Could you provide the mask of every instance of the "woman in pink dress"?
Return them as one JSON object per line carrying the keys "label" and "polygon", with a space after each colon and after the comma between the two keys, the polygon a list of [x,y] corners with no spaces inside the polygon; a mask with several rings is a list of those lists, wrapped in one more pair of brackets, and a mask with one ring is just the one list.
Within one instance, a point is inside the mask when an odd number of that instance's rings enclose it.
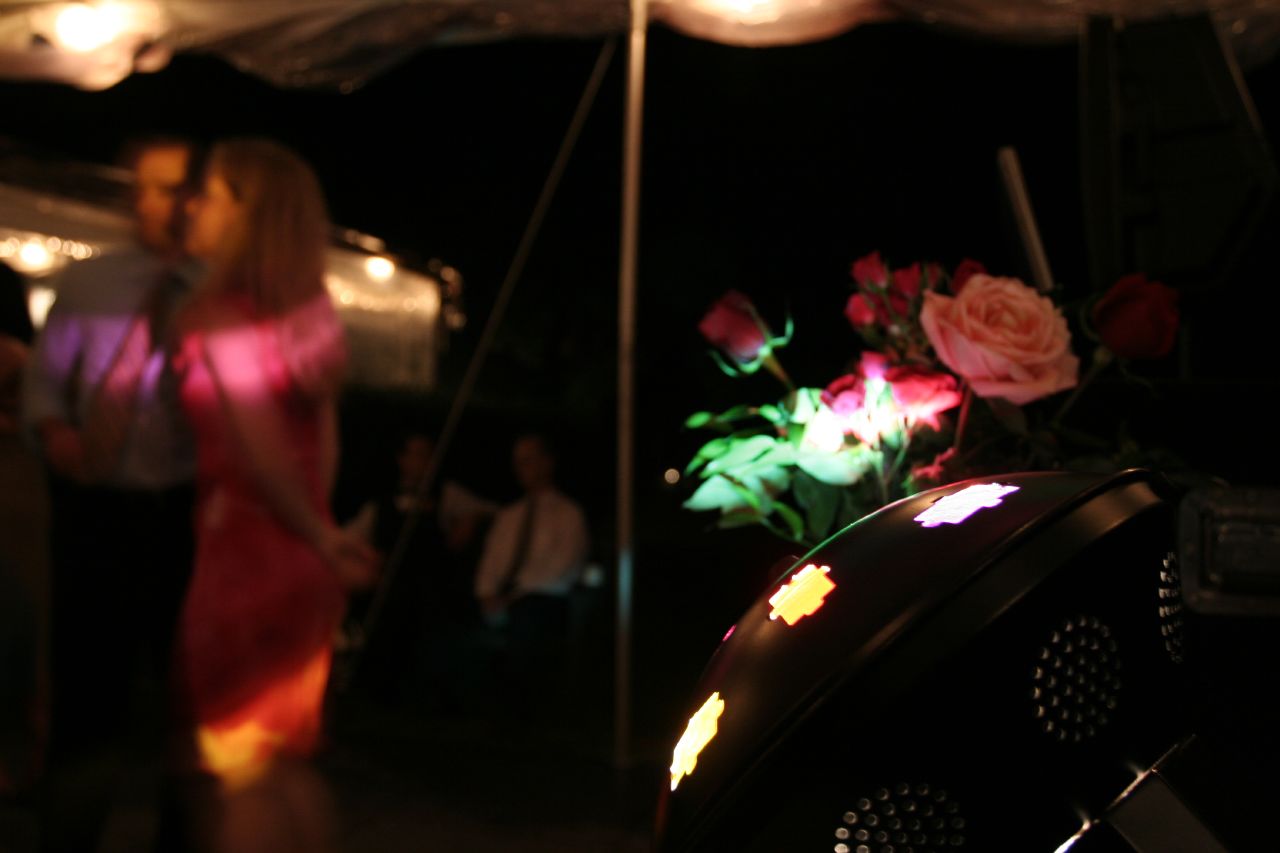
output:
{"label": "woman in pink dress", "polygon": [[208,277],[183,311],[178,362],[183,405],[196,432],[198,459],[195,567],[181,617],[177,650],[180,696],[193,725],[198,768],[217,779],[218,803],[208,833],[218,850],[323,850],[327,845],[322,784],[303,760],[316,746],[334,635],[344,612],[346,590],[372,582],[375,555],[362,541],[336,526],[327,508],[337,460],[335,400],[345,357],[343,334],[323,282],[328,225],[316,176],[295,154],[269,141],[235,140],[214,147],[201,194],[190,202],[187,249],[208,264]]}

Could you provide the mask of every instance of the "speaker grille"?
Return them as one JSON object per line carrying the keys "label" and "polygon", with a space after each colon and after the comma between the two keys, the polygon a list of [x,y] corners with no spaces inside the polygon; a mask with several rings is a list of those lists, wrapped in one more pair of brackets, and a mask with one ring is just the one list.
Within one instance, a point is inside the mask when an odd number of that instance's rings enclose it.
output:
{"label": "speaker grille", "polygon": [[965,844],[966,821],[957,802],[949,797],[946,790],[924,783],[913,784],[901,783],[893,787],[882,787],[859,799],[844,813],[841,824],[835,831],[834,853],[933,853],[960,848]]}
{"label": "speaker grille", "polygon": [[1095,617],[1081,615],[1065,619],[1059,628],[1051,632],[1047,642],[1039,648],[1032,672],[1031,696],[1035,717],[1042,732],[1053,740],[1064,743],[1080,743],[1093,737],[1111,721],[1121,686],[1121,665],[1118,646],[1110,628]]}
{"label": "speaker grille", "polygon": [[1160,630],[1166,651],[1173,662],[1180,665],[1183,661],[1183,608],[1182,587],[1176,554],[1170,550],[1164,557],[1159,575],[1158,598],[1158,611],[1160,623]]}

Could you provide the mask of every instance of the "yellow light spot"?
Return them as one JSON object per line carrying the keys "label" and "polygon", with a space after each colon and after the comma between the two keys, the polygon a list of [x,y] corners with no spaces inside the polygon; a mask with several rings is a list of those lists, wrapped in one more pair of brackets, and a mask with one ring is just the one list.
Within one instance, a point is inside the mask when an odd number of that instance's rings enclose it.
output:
{"label": "yellow light spot", "polygon": [[673,485],[678,483],[681,479],[680,472],[674,468],[668,468],[664,473],[664,481],[669,484]]}
{"label": "yellow light spot", "polygon": [[232,790],[243,788],[259,778],[270,765],[270,759],[283,739],[264,728],[255,720],[250,720],[231,729],[220,730],[207,726],[200,727],[198,731],[198,746],[204,767],[220,779],[224,786]]}
{"label": "yellow light spot", "polygon": [[696,713],[691,717],[685,730],[674,749],[671,767],[671,790],[674,791],[683,777],[692,773],[696,766],[699,754],[718,732],[718,719],[723,714],[725,703],[718,692],[714,692]]}
{"label": "yellow light spot", "polygon": [[17,259],[23,271],[33,273],[45,272],[52,264],[53,258],[43,243],[33,239],[23,243],[19,250]]}
{"label": "yellow light spot", "polygon": [[368,258],[365,262],[365,269],[370,278],[376,281],[383,282],[387,281],[394,275],[396,268],[395,264],[387,258],[379,256]]}
{"label": "yellow light spot", "polygon": [[794,575],[776,591],[769,601],[773,608],[769,615],[770,620],[776,620],[780,615],[788,626],[794,625],[801,619],[814,613],[824,605],[826,596],[837,586],[827,577],[831,567],[810,564]]}
{"label": "yellow light spot", "polygon": [[54,28],[57,42],[67,50],[80,53],[93,51],[115,40],[123,32],[125,25],[124,15],[118,5],[113,3],[104,3],[92,6],[84,3],[79,3],[65,6],[55,19]]}

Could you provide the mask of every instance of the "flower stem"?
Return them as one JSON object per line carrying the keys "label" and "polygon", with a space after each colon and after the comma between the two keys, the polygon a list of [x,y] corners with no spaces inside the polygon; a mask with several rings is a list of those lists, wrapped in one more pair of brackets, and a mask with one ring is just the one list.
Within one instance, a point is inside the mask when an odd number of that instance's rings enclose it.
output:
{"label": "flower stem", "polygon": [[1059,426],[1063,418],[1075,403],[1085,389],[1113,360],[1113,355],[1110,349],[1100,345],[1094,352],[1092,362],[1088,371],[1083,379],[1079,381],[1068,398],[1050,421],[1053,426]]}
{"label": "flower stem", "polygon": [[775,377],[779,379],[789,391],[794,390],[794,385],[780,363],[772,353],[763,358],[762,363]]}
{"label": "flower stem", "polygon": [[961,452],[963,441],[968,424],[973,396],[972,387],[966,382],[953,443],[953,447],[957,455]]}

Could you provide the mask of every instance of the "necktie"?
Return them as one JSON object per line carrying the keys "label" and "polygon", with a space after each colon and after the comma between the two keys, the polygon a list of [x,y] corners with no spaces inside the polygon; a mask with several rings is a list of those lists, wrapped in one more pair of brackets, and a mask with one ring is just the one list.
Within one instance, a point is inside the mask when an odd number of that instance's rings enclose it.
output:
{"label": "necktie", "polygon": [[138,392],[143,372],[155,349],[165,340],[168,315],[175,289],[175,273],[167,270],[153,286],[130,321],[122,342],[93,394],[82,430],[87,473],[92,480],[102,480],[109,476],[121,456],[130,425],[134,419]]}

